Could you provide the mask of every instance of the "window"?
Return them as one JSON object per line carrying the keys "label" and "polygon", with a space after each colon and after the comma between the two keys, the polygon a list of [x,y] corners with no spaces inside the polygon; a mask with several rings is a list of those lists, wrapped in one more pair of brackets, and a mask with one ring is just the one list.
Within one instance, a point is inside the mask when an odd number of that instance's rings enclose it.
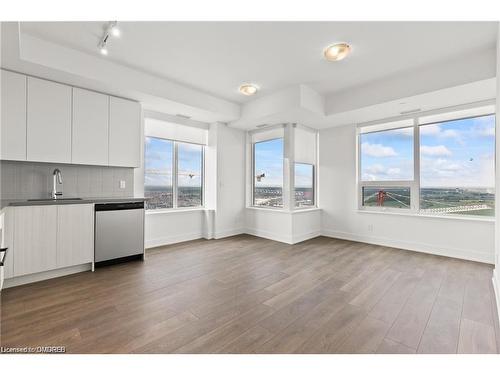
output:
{"label": "window", "polygon": [[360,135],[361,146],[361,177],[362,181],[409,181],[413,180],[413,127],[395,129],[378,131]]}
{"label": "window", "polygon": [[428,124],[420,126],[420,212],[427,213],[494,216],[495,156],[495,115],[490,115]]}
{"label": "window", "polygon": [[359,132],[359,169],[360,207],[371,209],[397,210],[404,209],[425,214],[444,214],[494,216],[494,202],[495,118],[493,106],[478,107],[452,112],[438,112],[434,114],[420,116],[395,122],[362,127]]}
{"label": "window", "polygon": [[165,140],[153,137],[146,137],[145,148],[145,185],[144,189],[145,197],[148,198],[146,205],[148,209],[163,208],[173,208],[173,158],[174,142],[169,140]]}
{"label": "window", "polygon": [[284,149],[283,142],[283,138],[278,138],[254,143],[253,149],[254,163],[253,174],[254,178],[253,191],[253,204],[256,206],[279,207],[283,207],[283,163],[284,159],[283,155]]}
{"label": "window", "polygon": [[200,145],[184,143],[177,143],[178,162],[177,181],[177,188],[178,192],[177,207],[196,207],[202,205],[202,181],[203,177],[202,173],[203,157],[203,147]]}
{"label": "window", "polygon": [[405,120],[391,123],[382,124],[372,128],[364,129],[366,132],[361,133],[359,137],[360,145],[360,170],[361,192],[361,207],[382,207],[387,210],[394,209],[411,209],[411,190],[416,188],[414,177],[414,131],[413,120]]}
{"label": "window", "polygon": [[252,153],[246,168],[250,179],[247,192],[247,203],[255,207],[267,207],[287,210],[297,210],[316,206],[316,191],[317,131],[302,125],[293,123],[269,125],[264,129],[251,130],[248,134],[248,151]]}
{"label": "window", "polygon": [[145,141],[145,187],[146,209],[155,209],[185,207],[199,207],[203,205],[203,146],[146,136]]}
{"label": "window", "polygon": [[315,205],[314,188],[314,166],[310,164],[299,163],[295,163],[295,181],[294,185],[295,201],[295,207],[310,207]]}

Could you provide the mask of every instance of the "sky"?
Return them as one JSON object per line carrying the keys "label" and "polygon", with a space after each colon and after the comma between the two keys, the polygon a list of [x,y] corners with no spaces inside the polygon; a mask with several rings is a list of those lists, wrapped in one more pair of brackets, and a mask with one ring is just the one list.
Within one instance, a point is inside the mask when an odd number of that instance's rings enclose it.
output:
{"label": "sky", "polygon": [[[420,173],[421,187],[475,187],[494,188],[495,128],[495,115],[458,120],[420,126]],[[368,181],[413,180],[413,128],[407,128],[366,134],[361,134],[361,180]]]}
{"label": "sky", "polygon": [[266,174],[259,182],[256,178],[255,180],[255,187],[283,187],[283,150],[284,152],[283,138],[279,138],[271,140],[260,142],[254,144],[255,164],[255,175]]}
{"label": "sky", "polygon": [[[145,186],[161,186],[172,187],[173,146],[173,141],[150,137],[146,137],[145,148]],[[178,186],[201,186],[202,156],[202,146],[198,145],[183,143],[178,143],[178,165],[179,173]]]}
{"label": "sky", "polygon": [[[255,176],[265,174],[261,181],[255,180],[255,187],[283,187],[283,150],[283,138],[255,143],[254,151],[255,157]],[[295,186],[303,188],[313,188],[313,166],[308,164],[295,163]]]}

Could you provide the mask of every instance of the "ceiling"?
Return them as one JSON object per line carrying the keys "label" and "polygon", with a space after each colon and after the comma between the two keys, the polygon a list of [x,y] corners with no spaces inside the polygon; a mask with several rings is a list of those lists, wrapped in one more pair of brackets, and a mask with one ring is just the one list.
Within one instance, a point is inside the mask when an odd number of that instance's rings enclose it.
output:
{"label": "ceiling", "polygon": [[[21,26],[22,32],[162,77],[230,101],[244,103],[255,98],[242,96],[237,90],[240,83],[249,82],[258,84],[262,89],[257,96],[263,96],[293,85],[305,84],[322,94],[338,92],[403,72],[422,67],[447,59],[465,59],[478,51],[494,47],[496,42],[497,22],[118,22],[123,35],[119,38],[110,40],[108,57],[100,56],[97,46],[107,22],[23,22]],[[338,41],[347,41],[353,46],[353,53],[345,60],[334,63],[326,62],[322,57],[322,49],[329,44]]]}

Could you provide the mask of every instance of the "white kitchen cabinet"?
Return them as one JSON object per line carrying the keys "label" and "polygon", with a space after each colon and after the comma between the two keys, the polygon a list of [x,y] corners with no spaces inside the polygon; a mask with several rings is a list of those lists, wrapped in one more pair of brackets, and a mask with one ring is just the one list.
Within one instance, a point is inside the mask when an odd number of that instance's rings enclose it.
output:
{"label": "white kitchen cabinet", "polygon": [[31,77],[27,77],[27,160],[31,161],[46,162],[52,162],[71,163],[71,113],[72,87],[65,85],[52,82]]}
{"label": "white kitchen cabinet", "polygon": [[108,138],[109,100],[109,96],[91,91],[78,88],[73,88],[72,136],[72,163],[76,164],[99,165],[108,165]]}
{"label": "white kitchen cabinet", "polygon": [[61,205],[57,207],[57,267],[59,268],[88,263],[92,262],[94,257],[94,208],[92,204],[79,204],[75,205]]}
{"label": "white kitchen cabinet", "polygon": [[26,76],[8,71],[1,70],[1,137],[0,159],[5,160],[15,160],[26,161]]}
{"label": "white kitchen cabinet", "polygon": [[110,97],[109,114],[109,165],[113,166],[134,167],[139,167],[140,163],[140,149],[142,140],[141,131],[141,108],[140,103],[129,100],[114,97]]}
{"label": "white kitchen cabinet", "polygon": [[18,276],[50,270],[57,268],[57,258],[56,254],[57,238],[56,234],[57,222],[57,206],[53,205],[37,206],[15,207],[14,212],[14,247],[9,255],[13,256],[14,264],[14,276]]}
{"label": "white kitchen cabinet", "polygon": [[8,248],[4,264],[4,278],[7,279],[13,277],[14,274],[13,269],[13,229],[14,225],[13,218],[13,208],[7,207],[0,211],[0,225],[1,239],[0,243],[2,248]]}

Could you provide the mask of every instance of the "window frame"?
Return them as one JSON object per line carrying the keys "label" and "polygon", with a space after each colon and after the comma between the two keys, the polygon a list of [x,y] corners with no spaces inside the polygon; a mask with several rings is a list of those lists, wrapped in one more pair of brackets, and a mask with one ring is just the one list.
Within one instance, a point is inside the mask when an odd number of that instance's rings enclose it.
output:
{"label": "window frame", "polygon": [[[289,212],[311,210],[315,210],[319,208],[318,204],[319,196],[318,182],[319,168],[318,158],[319,154],[319,131],[315,129],[296,123],[280,123],[266,126],[261,129],[254,129],[246,132],[246,152],[245,173],[246,177],[245,186],[245,196],[246,208],[268,210],[276,210],[284,212]],[[265,206],[255,205],[255,146],[256,144],[277,139],[283,139],[283,183],[282,187],[283,205],[279,207]],[[314,190],[314,206],[295,207],[294,181],[295,175],[295,170],[294,166],[296,162],[300,164],[306,164],[313,165],[314,178],[313,182]],[[295,158],[295,145],[294,143],[297,127],[308,131],[314,134],[315,139],[314,154],[313,163],[298,162]],[[283,128],[283,134],[279,136],[271,136],[266,139],[253,142],[253,136],[257,134]]]}
{"label": "window frame", "polygon": [[[146,211],[151,212],[171,211],[180,210],[188,210],[205,209],[205,159],[206,145],[190,142],[180,141],[173,139],[154,136],[149,136],[145,135],[143,139],[150,138],[154,138],[173,142],[172,153],[172,194],[173,204],[171,208],[147,208]],[[201,147],[201,204],[197,206],[183,207],[178,207],[178,145],[179,143],[196,145]],[[144,176],[146,173],[145,162],[144,164]],[[145,158],[145,151],[144,156]]]}
{"label": "window frame", "polygon": [[[295,180],[293,183],[293,199],[294,205],[293,209],[295,210],[299,210],[315,208],[317,207],[316,200],[316,165],[311,163],[307,163],[294,161],[294,169],[297,164],[308,165],[312,167],[312,182],[313,200],[313,204],[309,206],[296,206],[295,193],[296,186],[295,185]],[[295,179],[295,171],[294,173],[294,181]]]}
{"label": "window frame", "polygon": [[[435,124],[440,124],[445,122],[454,121],[493,115],[496,123],[496,112],[494,99],[485,101],[428,111],[371,122],[358,125],[356,130],[357,180],[356,188],[357,190],[357,209],[361,211],[385,212],[392,213],[421,215],[422,216],[430,216],[426,213],[421,213],[420,208],[420,127]],[[361,130],[366,127],[384,124],[404,120],[413,120],[413,126],[407,126],[388,128],[386,130],[392,130],[408,128],[413,127],[413,180],[375,181],[362,181],[361,174],[361,135],[371,133],[371,132],[362,133]],[[410,187],[410,209],[400,208],[365,206],[363,205],[363,187]],[[493,106],[493,110],[481,114],[458,116],[457,117],[441,121],[421,122],[419,118],[435,115],[472,110],[477,110],[483,107],[485,108]],[[476,219],[477,217],[473,215],[441,214],[432,214],[433,217],[440,217],[466,219]],[[384,131],[384,130],[378,130],[372,133]],[[496,141],[497,134],[495,134],[495,146]],[[495,147],[495,156],[497,151]]]}
{"label": "window frame", "polygon": [[[360,127],[357,128],[357,178],[358,182],[357,186],[358,192],[358,209],[362,210],[384,212],[395,212],[418,213],[419,207],[419,192],[420,166],[418,154],[419,152],[419,135],[418,126],[414,118],[413,121],[413,125],[409,126],[396,127],[384,130],[380,130],[372,132],[362,133]],[[363,181],[361,177],[362,176],[361,163],[362,152],[361,147],[361,135],[392,130],[407,129],[412,127],[413,131],[413,180],[367,181]],[[379,207],[373,206],[363,206],[363,187],[410,187],[410,208]],[[380,122],[382,125],[384,122]]]}
{"label": "window frame", "polygon": [[[278,210],[283,210],[285,206],[284,198],[285,180],[285,136],[281,137],[277,137],[268,139],[261,141],[255,142],[251,142],[251,171],[252,175],[251,198],[251,206],[255,208],[260,208]],[[282,181],[283,179],[282,188],[282,206],[267,206],[257,205],[255,202],[255,187],[256,189],[255,182],[256,177],[255,166],[255,145],[261,143],[262,143],[271,141],[281,139],[283,140],[282,161],[283,172]]]}

